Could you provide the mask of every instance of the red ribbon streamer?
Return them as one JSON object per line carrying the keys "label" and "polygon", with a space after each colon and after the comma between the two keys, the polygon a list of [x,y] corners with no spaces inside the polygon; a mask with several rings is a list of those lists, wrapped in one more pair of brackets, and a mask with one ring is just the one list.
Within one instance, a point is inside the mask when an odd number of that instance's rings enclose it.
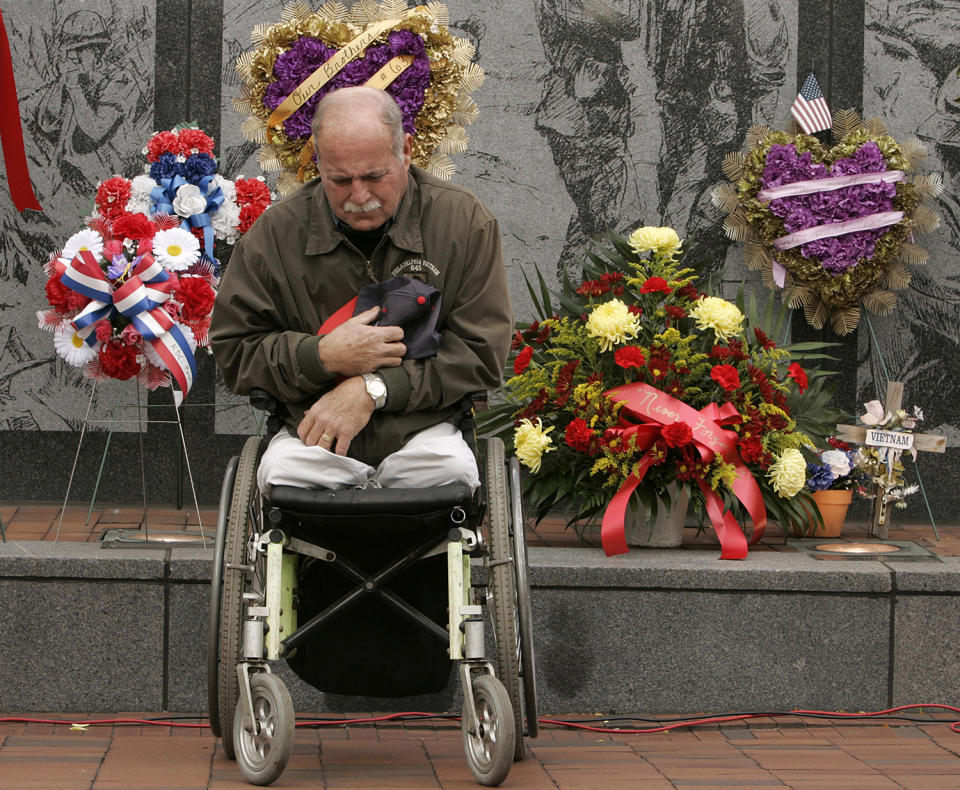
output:
{"label": "red ribbon streamer", "polygon": [[[638,449],[648,450],[660,435],[663,426],[682,421],[690,427],[696,448],[706,464],[717,454],[737,469],[733,492],[746,508],[754,524],[750,546],[762,537],[766,523],[766,511],[758,484],[738,455],[736,434],[721,427],[741,420],[733,404],[727,403],[722,406],[712,403],[698,411],[679,400],[647,384],[635,383],[611,389],[604,394],[616,403],[624,402],[620,413],[621,425],[615,430],[624,440],[633,434]],[[622,554],[628,551],[624,524],[627,506],[630,498],[652,464],[653,457],[648,451],[639,463],[637,474],[629,477],[611,500],[604,514],[601,529],[601,540],[606,555]],[[724,511],[722,499],[703,481],[699,479],[698,484],[704,496],[707,513],[720,541],[722,559],[744,559],[747,555],[748,543],[741,528],[732,513]],[[630,423],[627,418],[645,420],[640,423]]]}
{"label": "red ribbon streamer", "polygon": [[35,195],[31,182],[24,147],[20,112],[14,77],[11,53],[2,13],[0,9],[0,138],[10,194],[16,208],[22,213],[27,207],[41,212],[42,208]]}

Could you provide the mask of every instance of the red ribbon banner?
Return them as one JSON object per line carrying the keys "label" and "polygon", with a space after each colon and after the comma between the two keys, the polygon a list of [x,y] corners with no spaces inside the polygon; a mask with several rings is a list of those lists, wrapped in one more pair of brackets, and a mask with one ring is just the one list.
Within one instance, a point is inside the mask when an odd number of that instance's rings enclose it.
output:
{"label": "red ribbon banner", "polygon": [[[736,479],[732,489],[734,493],[747,510],[754,524],[750,546],[762,537],[767,521],[762,493],[755,479],[739,457],[737,450],[737,434],[722,427],[740,421],[740,416],[731,403],[720,406],[712,402],[699,411],[648,384],[634,383],[608,390],[604,395],[617,403],[623,403],[620,414],[621,425],[613,430],[624,439],[634,435],[636,446],[642,450],[649,450],[660,436],[663,426],[682,421],[691,429],[695,446],[706,464],[717,455],[736,468]],[[654,460],[648,451],[638,464],[638,473],[629,477],[611,500],[604,514],[601,530],[602,545],[607,556],[628,552],[624,524],[628,502]],[[740,526],[731,512],[725,512],[722,499],[704,480],[697,480],[704,497],[708,515],[720,541],[722,559],[744,559],[747,555],[748,543]]]}
{"label": "red ribbon banner", "polygon": [[42,208],[36,197],[31,184],[24,146],[19,105],[14,78],[12,59],[2,11],[0,9],[0,138],[10,194],[15,206],[19,212],[23,212],[27,207],[41,212]]}

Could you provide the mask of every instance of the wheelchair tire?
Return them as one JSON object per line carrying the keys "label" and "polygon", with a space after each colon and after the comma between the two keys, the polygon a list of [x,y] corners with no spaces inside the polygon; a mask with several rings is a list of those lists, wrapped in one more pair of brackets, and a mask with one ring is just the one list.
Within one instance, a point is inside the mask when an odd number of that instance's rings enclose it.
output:
{"label": "wheelchair tire", "polygon": [[504,446],[500,438],[489,438],[486,443],[486,468],[488,543],[490,552],[490,564],[488,580],[492,602],[493,625],[498,663],[498,676],[506,690],[512,706],[515,731],[513,760],[522,760],[526,754],[523,733],[523,699],[520,686],[520,650],[516,612],[517,596],[512,558],[513,552],[510,536],[510,508]]}
{"label": "wheelchair tire", "polygon": [[239,695],[236,667],[241,658],[243,611],[243,595],[248,573],[228,568],[245,564],[247,543],[253,527],[250,521],[250,510],[257,504],[258,494],[256,475],[261,453],[262,437],[254,436],[246,440],[239,459],[226,527],[218,636],[218,705],[221,739],[226,756],[231,760],[235,759],[232,725]]}
{"label": "wheelchair tire", "polygon": [[472,679],[473,699],[480,725],[480,732],[472,732],[472,722],[467,718],[465,705],[461,722],[461,729],[467,762],[477,782],[486,786],[497,786],[506,778],[512,765],[515,748],[516,729],[513,716],[513,706],[505,688],[498,678],[489,674],[481,674]]}
{"label": "wheelchair tire", "polygon": [[524,695],[524,709],[527,737],[536,738],[538,734],[538,710],[535,661],[529,577],[529,567],[524,528],[526,521],[524,513],[520,476],[519,459],[512,457],[509,463],[509,475],[512,515],[511,523],[515,584],[517,596],[516,609],[521,676]]}
{"label": "wheelchair tire", "polygon": [[294,741],[295,721],[293,705],[289,692],[281,679],[271,673],[261,672],[250,677],[253,712],[256,719],[256,729],[252,725],[247,714],[241,707],[236,709],[232,735],[236,752],[237,764],[246,781],[256,785],[269,785],[283,773],[291,755]]}
{"label": "wheelchair tire", "polygon": [[215,552],[212,567],[210,594],[210,607],[208,628],[207,667],[208,714],[211,731],[216,738],[222,735],[222,725],[220,719],[218,682],[220,612],[224,546],[226,534],[226,527],[239,457],[234,455],[228,462],[223,478],[219,503],[217,528],[214,545]]}

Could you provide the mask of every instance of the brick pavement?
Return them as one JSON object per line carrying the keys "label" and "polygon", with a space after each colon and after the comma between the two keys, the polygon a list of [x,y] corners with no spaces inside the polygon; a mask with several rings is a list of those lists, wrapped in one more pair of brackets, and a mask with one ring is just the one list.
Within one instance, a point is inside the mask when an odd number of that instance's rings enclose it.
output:
{"label": "brick pavement", "polygon": [[[960,735],[952,732],[946,719],[933,724],[827,722],[821,719],[763,719],[645,735],[587,732],[545,725],[538,740],[528,740],[527,759],[514,765],[503,787],[527,790],[691,790],[792,788],[798,790],[944,790],[960,787]],[[7,790],[73,789],[96,790],[222,790],[249,787],[208,730],[144,726],[92,727],[83,731],[41,724],[0,723],[0,786]],[[328,729],[298,729],[290,764],[273,787],[342,790],[419,790],[426,787],[459,790],[476,787],[465,761],[457,722],[434,720]]]}

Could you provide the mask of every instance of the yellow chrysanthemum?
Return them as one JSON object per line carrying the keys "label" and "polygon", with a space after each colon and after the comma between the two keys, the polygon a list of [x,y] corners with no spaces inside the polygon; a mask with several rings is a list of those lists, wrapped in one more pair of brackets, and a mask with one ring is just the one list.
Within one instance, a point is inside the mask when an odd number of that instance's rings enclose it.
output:
{"label": "yellow chrysanthemum", "polygon": [[543,429],[539,417],[535,424],[528,419],[523,419],[515,431],[514,440],[515,453],[519,460],[534,473],[539,471],[543,454],[553,450],[552,440],[547,434],[552,431],[553,427]]}
{"label": "yellow chrysanthemum", "polygon": [[767,475],[779,497],[788,498],[795,496],[803,487],[806,481],[806,463],[800,450],[793,448],[789,448],[784,450],[774,461],[769,468]]}
{"label": "yellow chrysanthemum", "polygon": [[600,351],[607,351],[612,349],[614,345],[624,343],[629,339],[636,338],[640,328],[638,317],[630,312],[626,304],[619,300],[614,299],[596,307],[587,319],[586,326],[589,336],[600,338]]}
{"label": "yellow chrysanthemum", "polygon": [[629,238],[629,244],[638,255],[648,251],[672,256],[679,251],[682,243],[676,231],[669,227],[662,227],[644,226],[634,231]]}
{"label": "yellow chrysanthemum", "polygon": [[741,334],[743,330],[742,325],[745,316],[735,305],[721,298],[720,297],[702,297],[690,311],[690,316],[696,320],[698,328],[702,330],[713,329],[717,340],[726,341],[732,336]]}

